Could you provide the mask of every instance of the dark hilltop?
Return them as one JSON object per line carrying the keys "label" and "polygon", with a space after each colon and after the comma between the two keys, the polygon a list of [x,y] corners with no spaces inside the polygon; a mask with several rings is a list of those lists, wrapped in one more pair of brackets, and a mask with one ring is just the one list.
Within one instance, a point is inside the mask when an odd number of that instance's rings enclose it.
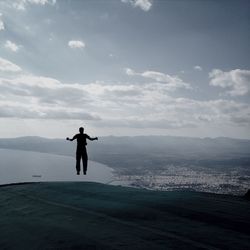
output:
{"label": "dark hilltop", "polygon": [[116,186],[87,182],[52,182],[50,183],[31,183],[16,185],[6,185],[0,187],[0,235],[0,249],[133,249],[250,249],[250,202],[242,197],[227,195],[220,195],[187,191],[164,192]]}

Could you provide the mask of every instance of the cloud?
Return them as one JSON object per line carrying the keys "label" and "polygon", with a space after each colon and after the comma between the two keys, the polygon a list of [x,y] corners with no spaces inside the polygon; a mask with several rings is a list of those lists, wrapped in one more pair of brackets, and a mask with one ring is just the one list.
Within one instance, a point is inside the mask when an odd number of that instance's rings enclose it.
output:
{"label": "cloud", "polygon": [[54,119],[59,120],[63,119],[72,120],[94,120],[96,121],[101,119],[99,115],[94,112],[94,110],[90,111],[88,107],[88,103],[90,100],[87,93],[81,84],[64,84],[56,79],[42,76],[38,76],[21,74],[22,75],[15,75],[10,78],[0,78],[0,117],[14,117],[28,119]]}
{"label": "cloud", "polygon": [[2,18],[2,13],[0,13],[0,31],[3,30],[5,30],[4,21],[3,23],[1,16]]}
{"label": "cloud", "polygon": [[80,110],[76,111],[72,111],[71,109],[60,109],[58,110],[45,110],[47,111],[43,113],[42,118],[45,119],[60,119],[83,120],[91,120],[98,121],[102,119],[99,116],[90,114],[91,113],[83,112]]}
{"label": "cloud", "polygon": [[138,7],[142,9],[144,11],[149,11],[151,9],[152,5],[152,0],[120,0],[124,3],[127,3],[132,5],[134,7]]}
{"label": "cloud", "polygon": [[237,69],[226,72],[223,71],[219,69],[214,69],[209,73],[210,81],[210,85],[227,89],[226,94],[233,96],[241,96],[245,95],[249,92],[250,88],[250,70],[245,70]]}
{"label": "cloud", "polygon": [[26,2],[28,2],[32,4],[40,4],[41,5],[50,4],[54,5],[56,2],[56,0],[26,0]]}
{"label": "cloud", "polygon": [[12,5],[12,7],[13,7],[18,10],[26,10],[27,6],[30,5],[39,5],[43,6],[47,4],[51,5],[55,5],[56,4],[56,0],[14,0],[16,1],[11,1]]}
{"label": "cloud", "polygon": [[202,71],[203,70],[201,66],[197,65],[193,67],[195,68],[194,69],[198,71]]}
{"label": "cloud", "polygon": [[77,40],[72,40],[68,42],[68,46],[71,48],[75,49],[76,48],[80,48],[81,49],[85,47],[85,43],[83,41]]}
{"label": "cloud", "polygon": [[49,108],[51,109],[45,108],[33,108],[32,106],[22,105],[8,105],[0,103],[0,118],[14,118],[35,119],[47,119],[66,120],[64,119],[71,120],[100,120],[100,117],[90,114],[86,112],[82,112],[81,110],[75,110],[64,108]]}
{"label": "cloud", "polygon": [[108,96],[103,101],[104,110],[108,109],[110,112],[109,116],[103,113],[103,119],[95,126],[116,127],[145,128],[168,129],[174,129],[216,126],[222,127],[227,125],[232,126],[243,126],[248,127],[250,124],[250,109],[249,105],[221,99],[209,101],[201,101],[185,98],[173,98],[165,96],[165,100],[162,98],[157,99],[153,98],[153,102],[151,103],[145,93],[129,102],[128,99],[119,99],[119,103],[110,97],[108,104],[107,102]]}
{"label": "cloud", "polygon": [[249,127],[250,123],[250,113],[248,113],[247,117],[246,115],[242,116],[243,115],[237,115],[233,116],[230,118],[232,122],[237,124],[241,126],[244,126]]}
{"label": "cloud", "polygon": [[19,50],[20,46],[17,45],[9,40],[7,40],[4,45],[4,47],[14,52],[17,52]]}
{"label": "cloud", "polygon": [[[96,112],[101,113],[103,119],[101,123],[105,125],[105,120],[107,126],[121,126],[139,128],[147,127],[162,128],[178,128],[201,126],[206,126],[210,123],[220,125],[231,124],[239,125],[233,117],[238,116],[242,118],[250,116],[250,105],[243,103],[239,103],[234,101],[221,99],[205,101],[196,100],[189,98],[176,98],[169,96],[169,92],[164,90],[164,85],[159,83],[149,84],[113,84],[93,83],[84,85],[84,87],[93,100],[93,105]],[[116,117],[116,125],[111,123],[114,119],[111,117]]]}
{"label": "cloud", "polygon": [[173,91],[179,88],[191,89],[191,88],[190,84],[185,82],[180,78],[177,76],[173,76],[159,72],[155,71],[145,71],[141,73],[136,72],[133,70],[129,68],[126,68],[125,71],[127,75],[132,76],[142,76],[140,77],[151,79],[157,82],[161,83],[166,84],[166,88],[171,91]]}
{"label": "cloud", "polygon": [[132,76],[137,75],[137,73],[133,70],[129,68],[125,68],[125,71],[127,75]]}
{"label": "cloud", "polygon": [[24,102],[31,98],[36,105],[47,105],[49,106],[54,105],[58,105],[66,106],[70,105],[73,106],[81,105],[88,101],[88,99],[85,92],[86,92],[80,84],[63,84],[59,81],[53,78],[37,76],[29,75],[20,75],[12,79],[0,78],[0,89],[2,93],[9,97],[9,99],[13,98],[14,99],[23,99],[23,103]]}
{"label": "cloud", "polygon": [[7,72],[20,72],[22,69],[17,65],[5,59],[0,57],[0,71]]}
{"label": "cloud", "polygon": [[148,128],[153,129],[151,128],[162,129],[173,129],[188,128],[192,128],[197,126],[193,123],[186,123],[185,121],[177,120],[167,120],[165,119],[155,120],[139,119],[133,118],[135,119],[127,119],[123,120],[119,119],[103,120],[97,123],[96,126],[101,127],[124,127],[142,129]]}
{"label": "cloud", "polygon": [[131,83],[125,83],[117,82],[113,83],[99,82],[81,84],[77,83],[65,83],[53,78],[28,74],[22,71],[6,77],[0,77],[0,117],[15,117],[27,119],[72,120],[90,120],[93,126],[120,127],[142,129],[148,128],[165,129],[176,129],[200,127],[212,125],[223,126],[226,124],[232,126],[249,126],[250,116],[250,104],[225,99],[211,100],[196,100],[191,98],[173,97],[166,86],[172,81],[177,82],[176,77],[167,75],[156,71],[147,71],[139,73],[129,69],[125,72],[133,76],[138,75],[147,79],[153,79],[155,82]]}

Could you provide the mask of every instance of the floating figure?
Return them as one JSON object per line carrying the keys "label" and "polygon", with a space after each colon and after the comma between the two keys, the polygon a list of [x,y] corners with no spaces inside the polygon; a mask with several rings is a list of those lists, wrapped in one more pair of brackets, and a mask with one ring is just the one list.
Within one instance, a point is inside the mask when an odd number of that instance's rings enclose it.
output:
{"label": "floating figure", "polygon": [[80,173],[80,162],[82,158],[83,166],[83,173],[85,176],[87,172],[87,168],[88,158],[87,151],[86,147],[87,143],[86,139],[93,141],[94,140],[98,140],[98,138],[97,137],[91,138],[89,135],[85,134],[84,133],[84,128],[80,126],[79,131],[80,133],[75,135],[72,139],[71,139],[67,137],[66,140],[72,141],[76,139],[77,139],[77,143],[76,158],[76,167],[77,175],[81,174]]}

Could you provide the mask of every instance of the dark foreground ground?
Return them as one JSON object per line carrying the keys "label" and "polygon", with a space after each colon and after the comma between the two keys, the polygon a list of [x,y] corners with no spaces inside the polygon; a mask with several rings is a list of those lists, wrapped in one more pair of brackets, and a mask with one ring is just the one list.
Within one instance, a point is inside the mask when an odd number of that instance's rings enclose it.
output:
{"label": "dark foreground ground", "polygon": [[217,195],[205,193],[185,192],[162,192],[142,190],[94,183],[57,183],[39,183],[5,186],[0,187],[0,249],[105,249],[150,249],[154,250],[161,249],[250,249],[250,202],[242,198],[225,195]]}

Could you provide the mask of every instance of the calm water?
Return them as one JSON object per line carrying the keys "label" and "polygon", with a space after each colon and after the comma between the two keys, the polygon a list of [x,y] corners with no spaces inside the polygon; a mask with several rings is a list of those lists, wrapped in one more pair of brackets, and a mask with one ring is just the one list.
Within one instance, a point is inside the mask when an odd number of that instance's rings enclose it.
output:
{"label": "calm water", "polygon": [[50,154],[16,150],[4,149],[0,149],[0,184],[4,184],[20,182],[41,181],[92,181],[96,182],[107,183],[112,181],[113,177],[112,169],[102,164],[93,161],[89,161],[87,174],[88,175],[84,176],[81,171],[81,175],[76,175],[75,165],[75,161],[74,157],[53,155]]}

